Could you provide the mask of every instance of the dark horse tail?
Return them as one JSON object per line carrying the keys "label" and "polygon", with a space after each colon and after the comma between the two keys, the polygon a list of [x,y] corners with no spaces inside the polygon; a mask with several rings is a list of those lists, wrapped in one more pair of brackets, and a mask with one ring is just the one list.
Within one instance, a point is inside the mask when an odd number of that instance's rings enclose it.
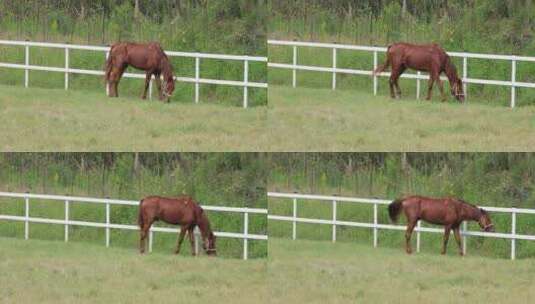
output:
{"label": "dark horse tail", "polygon": [[386,59],[385,63],[379,66],[373,71],[372,75],[375,76],[378,74],[379,74],[385,70],[385,69],[389,67],[391,63],[390,60],[389,51],[392,45],[389,45],[387,49],[386,58]]}
{"label": "dark horse tail", "polygon": [[138,224],[140,228],[142,228],[144,223],[143,221],[142,208],[143,200],[144,199],[140,200],[139,208],[138,219]]}
{"label": "dark horse tail", "polygon": [[403,199],[396,199],[390,204],[389,204],[388,208],[389,216],[392,222],[397,222],[400,212],[401,212]]}

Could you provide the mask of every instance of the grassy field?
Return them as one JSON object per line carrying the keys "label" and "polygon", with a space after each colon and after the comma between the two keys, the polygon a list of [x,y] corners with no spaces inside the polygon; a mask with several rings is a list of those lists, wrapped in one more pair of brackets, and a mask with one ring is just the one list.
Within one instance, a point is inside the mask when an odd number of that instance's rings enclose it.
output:
{"label": "grassy field", "polygon": [[464,257],[423,254],[407,255],[402,251],[382,248],[374,249],[370,246],[324,242],[302,241],[294,241],[270,238],[269,247],[268,279],[270,297],[274,299],[273,303],[427,303],[432,299],[433,303],[530,303],[535,293],[532,283],[532,274],[535,269],[535,260],[500,260],[470,256]]}
{"label": "grassy field", "polygon": [[137,97],[112,99],[108,99],[103,92],[53,89],[24,88],[13,86],[0,86],[0,115],[2,126],[0,145],[4,151],[174,151],[262,151],[267,145],[265,134],[266,107],[255,107],[247,109],[225,105],[210,104],[178,103],[164,104],[157,101],[143,101]]}
{"label": "grassy field", "polygon": [[513,110],[507,107],[481,104],[470,104],[462,105],[453,102],[441,103],[436,96],[432,103],[406,98],[396,102],[385,96],[375,96],[365,93],[343,90],[334,92],[329,89],[310,89],[270,86],[269,92],[268,135],[271,151],[413,151],[525,151],[534,146],[535,139],[532,135],[535,130],[535,108],[530,106],[521,107]]}
{"label": "grassy field", "polygon": [[[1,249],[0,254],[0,286],[0,302],[7,303],[137,303],[144,302],[235,303],[250,303],[251,297],[260,302],[266,302],[267,294],[266,283],[266,260],[261,260],[240,261],[242,260],[201,257],[179,257],[169,254],[159,254],[155,253],[142,256],[135,251],[115,248],[108,249],[93,245],[32,240],[26,241],[7,238],[0,238]],[[250,297],[241,297],[245,291]]]}

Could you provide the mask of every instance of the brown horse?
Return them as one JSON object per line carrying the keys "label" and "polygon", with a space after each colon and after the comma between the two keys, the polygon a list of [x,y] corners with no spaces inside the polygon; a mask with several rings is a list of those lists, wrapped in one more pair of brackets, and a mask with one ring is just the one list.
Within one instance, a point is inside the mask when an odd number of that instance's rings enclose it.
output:
{"label": "brown horse", "polygon": [[186,231],[188,233],[193,255],[195,255],[194,232],[194,228],[198,225],[203,241],[203,248],[208,255],[216,255],[216,249],[215,244],[216,238],[212,231],[207,217],[203,210],[195,200],[188,196],[183,196],[175,198],[168,198],[157,196],[150,196],[140,200],[138,223],[140,227],[140,252],[144,254],[145,248],[145,240],[154,221],[161,220],[167,223],[182,226],[178,238],[175,254],[179,253]]}
{"label": "brown horse", "polygon": [[463,221],[468,220],[477,221],[482,229],[487,232],[493,232],[494,230],[490,217],[486,211],[476,206],[463,201],[459,199],[449,198],[438,199],[419,196],[410,196],[403,198],[394,200],[388,207],[390,219],[396,223],[400,213],[404,212],[408,222],[405,236],[406,240],[406,252],[410,254],[412,251],[410,241],[413,230],[419,219],[434,224],[442,225],[445,227],[442,254],[446,254],[446,248],[451,229],[453,229],[455,238],[459,248],[459,253],[463,256],[460,233],[460,226]]}
{"label": "brown horse", "polygon": [[392,70],[389,83],[392,98],[400,98],[401,92],[398,82],[399,78],[404,71],[409,68],[419,71],[423,71],[428,72],[430,76],[428,90],[427,100],[431,99],[433,85],[435,81],[438,83],[443,101],[447,100],[444,91],[443,84],[440,78],[440,74],[444,72],[449,80],[451,89],[451,93],[459,102],[464,102],[464,95],[462,82],[457,75],[457,71],[449,56],[440,46],[436,44],[418,45],[406,43],[396,43],[389,46],[386,55],[386,62],[377,68],[373,73],[374,76],[384,71],[390,64]]}
{"label": "brown horse", "polygon": [[[116,43],[111,46],[108,59],[106,63],[106,71],[105,75],[106,83],[109,87],[110,91],[110,97],[118,97],[118,84],[125,70],[130,65],[137,69],[146,71],[145,84],[144,90],[141,98],[145,100],[152,75],[154,75],[156,83],[158,88],[160,101],[166,98],[169,103],[169,98],[173,92],[175,87],[172,67],[160,44],[154,42],[145,44],[135,43]],[[164,84],[164,88],[162,92],[160,77],[163,73]]]}

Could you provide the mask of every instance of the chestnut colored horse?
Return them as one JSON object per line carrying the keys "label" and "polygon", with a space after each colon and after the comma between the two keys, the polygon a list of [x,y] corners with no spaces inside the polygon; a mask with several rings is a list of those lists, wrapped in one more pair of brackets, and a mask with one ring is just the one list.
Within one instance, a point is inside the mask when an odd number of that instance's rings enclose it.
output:
{"label": "chestnut colored horse", "polygon": [[[156,83],[158,88],[160,101],[166,98],[169,103],[169,98],[173,92],[175,87],[172,67],[167,57],[159,43],[154,42],[145,44],[135,43],[116,43],[111,46],[108,59],[106,63],[106,71],[105,75],[106,83],[109,87],[110,93],[109,97],[118,97],[118,84],[125,70],[130,65],[137,69],[146,71],[145,86],[141,98],[145,100],[152,75],[154,75]],[[160,75],[163,74],[164,84],[163,92],[161,86]]]}
{"label": "chestnut colored horse", "polygon": [[144,253],[145,249],[145,240],[148,235],[151,226],[156,220],[161,220],[167,223],[181,226],[181,230],[178,237],[175,254],[179,253],[186,231],[188,233],[193,255],[195,255],[194,232],[194,228],[198,225],[203,241],[203,248],[208,255],[216,255],[216,248],[215,244],[216,238],[211,229],[209,221],[203,210],[195,200],[189,196],[183,196],[175,198],[168,198],[157,196],[150,196],[140,200],[138,223],[140,227],[140,253]]}
{"label": "chestnut colored horse", "polygon": [[445,254],[450,232],[453,228],[455,238],[459,248],[459,253],[463,255],[460,232],[460,226],[463,221],[468,220],[477,221],[482,229],[487,232],[493,232],[494,230],[490,217],[486,211],[476,206],[459,199],[449,198],[445,198],[439,199],[420,196],[410,196],[403,198],[394,200],[388,207],[390,219],[396,223],[400,213],[404,212],[408,222],[405,236],[406,240],[406,251],[409,255],[412,251],[410,241],[413,230],[419,220],[423,220],[430,223],[445,226],[442,254]]}
{"label": "chestnut colored horse", "polygon": [[462,81],[457,75],[457,71],[450,58],[444,50],[440,46],[436,44],[418,45],[406,43],[396,43],[389,46],[386,55],[386,62],[373,71],[374,76],[384,71],[390,64],[392,70],[389,83],[392,98],[400,98],[401,92],[398,82],[399,78],[404,71],[409,68],[419,71],[423,71],[428,72],[430,76],[428,89],[427,100],[431,99],[433,85],[435,81],[438,83],[442,98],[442,102],[446,100],[443,85],[439,75],[444,72],[449,80],[451,89],[451,93],[459,102],[464,102],[464,95]]}

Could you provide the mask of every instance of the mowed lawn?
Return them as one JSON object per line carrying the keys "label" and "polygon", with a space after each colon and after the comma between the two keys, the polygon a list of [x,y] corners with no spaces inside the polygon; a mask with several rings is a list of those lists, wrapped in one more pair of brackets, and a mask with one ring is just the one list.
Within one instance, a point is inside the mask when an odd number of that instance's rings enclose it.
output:
{"label": "mowed lawn", "polygon": [[267,303],[266,268],[266,261],[261,259],[244,261],[237,259],[209,258],[205,256],[189,257],[153,253],[141,256],[134,250],[118,249],[73,242],[67,243],[52,241],[25,240],[5,238],[0,238],[0,303],[253,303]]}
{"label": "mowed lawn", "polygon": [[531,259],[520,260],[492,259],[473,256],[460,257],[455,255],[447,256],[420,253],[409,256],[405,254],[401,248],[397,250],[345,243],[334,243],[323,241],[297,241],[269,238],[269,251],[268,278],[272,303],[458,303],[533,303],[535,292],[533,276],[535,272],[535,260]]}
{"label": "mowed lawn", "polygon": [[356,91],[283,87],[279,86],[269,86],[268,134],[271,151],[448,151],[531,151],[535,145],[535,107],[529,106],[512,109],[502,106],[477,103],[458,104],[451,100],[446,103],[441,103],[436,95],[432,102],[407,98],[394,101],[387,96],[376,96]]}
{"label": "mowed lawn", "polygon": [[156,100],[144,101],[138,98],[123,98],[113,99],[107,98],[103,92],[53,89],[27,88],[12,86],[0,86],[0,145],[3,151],[169,151],[263,151],[267,145],[267,140],[265,136],[266,108],[261,106],[245,109],[233,106],[204,103],[198,104],[173,102],[167,105]]}

